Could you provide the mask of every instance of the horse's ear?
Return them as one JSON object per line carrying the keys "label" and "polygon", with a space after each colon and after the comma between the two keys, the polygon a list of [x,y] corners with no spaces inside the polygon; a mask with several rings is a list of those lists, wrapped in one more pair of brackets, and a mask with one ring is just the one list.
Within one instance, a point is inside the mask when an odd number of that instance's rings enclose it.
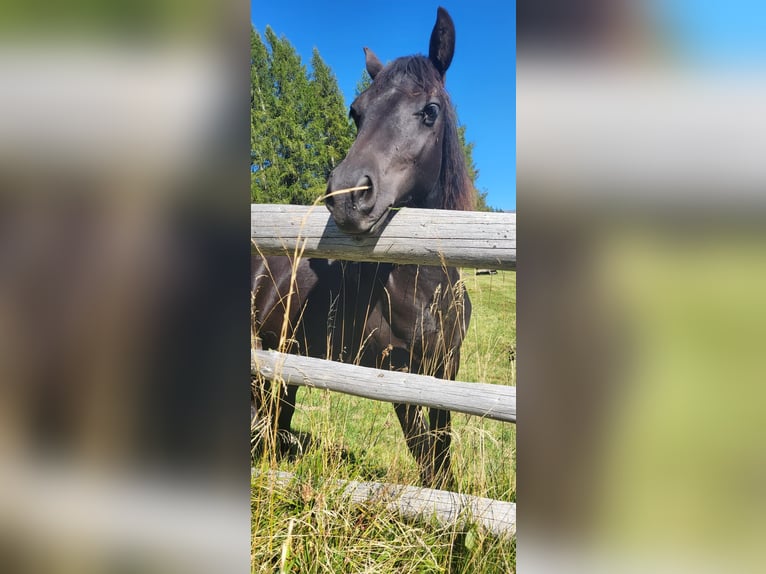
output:
{"label": "horse's ear", "polygon": [[437,11],[437,19],[430,38],[429,57],[443,78],[452,60],[455,46],[455,30],[453,21],[447,11],[440,6]]}
{"label": "horse's ear", "polygon": [[364,47],[365,58],[366,62],[366,67],[367,71],[373,80],[378,73],[383,69],[383,65],[374,53],[368,47]]}

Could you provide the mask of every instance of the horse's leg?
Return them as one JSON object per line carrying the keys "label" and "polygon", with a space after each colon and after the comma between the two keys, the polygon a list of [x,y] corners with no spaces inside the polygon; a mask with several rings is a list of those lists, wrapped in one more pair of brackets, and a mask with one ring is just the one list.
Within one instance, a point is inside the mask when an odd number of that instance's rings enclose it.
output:
{"label": "horse's leg", "polygon": [[433,468],[429,465],[431,436],[428,431],[423,414],[422,407],[418,406],[399,403],[395,403],[394,408],[405,436],[406,443],[411,453],[419,466],[421,477],[421,482],[426,486],[430,486],[433,482]]}
{"label": "horse's leg", "polygon": [[[429,408],[429,427],[432,443],[431,442],[432,451],[429,457],[434,487],[448,489],[454,485],[454,479],[451,468],[451,457],[450,453],[451,441],[451,411],[435,408]],[[446,363],[444,367],[437,369],[434,376],[454,381],[461,354],[456,350],[453,355],[453,361]]]}
{"label": "horse's leg", "polygon": [[273,423],[276,422],[276,437],[278,453],[282,456],[296,454],[298,442],[297,438],[291,431],[291,423],[295,410],[297,390],[298,386],[288,385],[282,382],[283,388],[280,389],[280,395],[277,407],[276,417],[272,417],[272,428],[274,428]]}
{"label": "horse's leg", "polygon": [[[264,381],[262,386],[251,392],[251,431],[276,433],[273,435],[276,442],[278,455],[292,454],[293,448],[297,443],[297,439],[292,435],[290,428],[296,402],[297,386],[287,385],[281,392],[277,404],[273,404],[270,397],[273,383],[269,381]],[[268,426],[259,430],[256,427],[267,422]]]}
{"label": "horse's leg", "polygon": [[451,413],[447,410],[431,408],[429,414],[431,445],[431,451],[428,457],[428,471],[432,477],[431,484],[436,487],[448,489],[453,486],[454,480],[451,469],[450,447],[451,443]]}
{"label": "horse's leg", "polygon": [[279,446],[282,454],[289,454],[296,443],[296,439],[291,431],[291,421],[294,414],[296,402],[297,386],[287,385],[283,395],[280,399],[280,402],[277,423]]}

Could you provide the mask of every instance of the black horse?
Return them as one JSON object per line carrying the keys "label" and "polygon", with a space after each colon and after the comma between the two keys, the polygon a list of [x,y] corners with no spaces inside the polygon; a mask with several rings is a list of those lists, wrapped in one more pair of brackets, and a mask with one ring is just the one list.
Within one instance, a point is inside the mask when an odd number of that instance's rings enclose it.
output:
{"label": "black horse", "polygon": [[[379,368],[405,371],[454,380],[459,367],[461,345],[470,319],[471,305],[456,268],[303,259],[294,264],[288,257],[252,257],[254,331],[262,341],[263,347]],[[429,56],[402,57],[385,66],[365,47],[366,67],[374,82],[352,104],[349,112],[359,131],[346,157],[330,175],[325,202],[338,228],[351,235],[376,235],[400,206],[436,209],[471,209],[474,195],[457,132],[456,115],[444,87],[445,75],[453,56],[455,40],[454,24],[446,11],[440,7],[430,41]],[[409,449],[419,464],[423,484],[443,486],[450,484],[450,411],[431,408],[427,424],[421,407],[394,404]],[[289,429],[295,406],[296,387],[287,387],[273,421],[281,432]],[[254,409],[264,412],[263,388],[254,390]]]}

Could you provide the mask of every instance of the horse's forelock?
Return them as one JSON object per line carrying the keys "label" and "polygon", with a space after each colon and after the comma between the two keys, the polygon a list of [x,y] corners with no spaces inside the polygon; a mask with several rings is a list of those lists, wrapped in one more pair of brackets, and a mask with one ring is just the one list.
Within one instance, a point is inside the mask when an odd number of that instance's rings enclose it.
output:
{"label": "horse's forelock", "polygon": [[430,93],[431,92],[438,89],[443,89],[443,84],[439,73],[431,61],[423,56],[418,55],[414,56],[401,57],[388,64],[376,78],[377,82],[373,81],[373,86],[377,83],[380,85],[387,82],[391,82],[398,83],[403,78],[407,78],[413,82],[421,89]]}

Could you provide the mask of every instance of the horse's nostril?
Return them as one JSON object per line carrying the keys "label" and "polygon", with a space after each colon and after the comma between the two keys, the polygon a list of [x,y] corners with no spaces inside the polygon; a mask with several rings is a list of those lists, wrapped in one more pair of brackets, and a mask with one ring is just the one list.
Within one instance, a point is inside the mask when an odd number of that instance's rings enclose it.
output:
{"label": "horse's nostril", "polygon": [[357,197],[359,202],[366,204],[373,200],[374,192],[373,185],[371,180],[369,176],[365,176],[359,181],[358,186],[360,188],[357,193]]}

